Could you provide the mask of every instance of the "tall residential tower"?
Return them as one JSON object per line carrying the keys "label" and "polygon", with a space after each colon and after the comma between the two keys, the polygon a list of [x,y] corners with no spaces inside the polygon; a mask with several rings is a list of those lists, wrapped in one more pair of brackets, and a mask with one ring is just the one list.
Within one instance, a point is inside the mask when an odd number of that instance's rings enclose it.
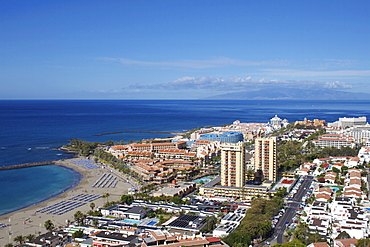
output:
{"label": "tall residential tower", "polygon": [[245,144],[240,142],[238,143],[225,143],[221,144],[221,185],[224,186],[239,187],[243,187],[245,183]]}
{"label": "tall residential tower", "polygon": [[258,171],[258,170],[262,171],[264,181],[265,180],[270,180],[274,182],[276,182],[277,178],[277,159],[276,157],[277,153],[276,149],[277,141],[276,137],[271,137],[267,138],[257,138],[255,141],[255,160],[254,158],[255,166],[255,170]]}

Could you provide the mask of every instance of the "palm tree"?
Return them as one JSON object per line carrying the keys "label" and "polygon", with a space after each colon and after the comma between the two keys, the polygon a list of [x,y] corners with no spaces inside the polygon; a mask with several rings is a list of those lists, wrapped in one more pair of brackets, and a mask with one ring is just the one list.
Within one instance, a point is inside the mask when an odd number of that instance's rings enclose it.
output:
{"label": "palm tree", "polygon": [[22,244],[25,240],[25,237],[21,235],[19,235],[15,237],[14,240],[15,241],[20,243],[18,244]]}
{"label": "palm tree", "polygon": [[110,195],[111,194],[107,193],[103,195],[102,198],[107,198],[107,201],[105,202],[108,202],[108,198]]}
{"label": "palm tree", "polygon": [[91,210],[93,210],[95,206],[95,203],[93,202],[90,203]]}
{"label": "palm tree", "polygon": [[36,235],[32,234],[30,234],[24,237],[29,241],[30,241],[36,237]]}
{"label": "palm tree", "polygon": [[81,211],[77,211],[74,215],[75,222],[76,221],[79,223],[83,223],[84,219],[86,216],[87,215],[84,215]]}
{"label": "palm tree", "polygon": [[98,220],[94,218],[92,221],[92,223],[96,228],[99,224],[99,221]]}
{"label": "palm tree", "polygon": [[50,232],[54,230],[55,227],[53,222],[51,220],[47,220],[44,224],[45,228],[49,231],[50,231]]}

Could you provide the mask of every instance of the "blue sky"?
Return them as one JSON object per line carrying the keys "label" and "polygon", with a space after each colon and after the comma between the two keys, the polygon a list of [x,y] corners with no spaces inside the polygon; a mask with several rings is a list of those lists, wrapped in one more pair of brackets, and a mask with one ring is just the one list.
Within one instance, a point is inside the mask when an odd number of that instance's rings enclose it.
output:
{"label": "blue sky", "polygon": [[168,0],[70,1],[21,0],[17,1],[3,1],[0,11],[0,99],[167,99],[196,99],[224,93],[241,91],[270,85],[309,88],[330,88],[355,92],[367,92],[370,88],[370,1],[307,1],[245,0],[241,1],[219,0]]}

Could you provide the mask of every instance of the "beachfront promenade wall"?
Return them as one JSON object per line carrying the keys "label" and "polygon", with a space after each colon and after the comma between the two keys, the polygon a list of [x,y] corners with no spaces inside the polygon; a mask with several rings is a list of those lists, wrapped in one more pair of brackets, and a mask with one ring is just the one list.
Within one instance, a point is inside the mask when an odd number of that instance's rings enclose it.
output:
{"label": "beachfront promenade wall", "polygon": [[50,161],[46,161],[36,162],[26,163],[14,165],[0,167],[0,170],[8,170],[15,169],[26,168],[30,167],[41,166],[55,164],[55,162],[58,160],[52,160]]}

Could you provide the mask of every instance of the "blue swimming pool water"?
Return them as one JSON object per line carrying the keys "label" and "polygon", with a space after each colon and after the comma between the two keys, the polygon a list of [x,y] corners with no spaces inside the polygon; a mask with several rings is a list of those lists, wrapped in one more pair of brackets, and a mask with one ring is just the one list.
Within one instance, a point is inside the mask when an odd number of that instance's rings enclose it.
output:
{"label": "blue swimming pool water", "polygon": [[126,219],[122,221],[125,223],[134,224],[138,224],[142,222],[139,220]]}
{"label": "blue swimming pool water", "polygon": [[199,183],[204,182],[202,183],[207,183],[212,180],[215,176],[205,176],[207,177],[203,177],[192,181],[192,182]]}
{"label": "blue swimming pool water", "polygon": [[158,221],[152,221],[150,222],[146,225],[150,225],[150,226],[154,225],[158,223]]}
{"label": "blue swimming pool water", "polygon": [[340,189],[336,187],[331,187],[329,188],[336,192],[337,191]]}

